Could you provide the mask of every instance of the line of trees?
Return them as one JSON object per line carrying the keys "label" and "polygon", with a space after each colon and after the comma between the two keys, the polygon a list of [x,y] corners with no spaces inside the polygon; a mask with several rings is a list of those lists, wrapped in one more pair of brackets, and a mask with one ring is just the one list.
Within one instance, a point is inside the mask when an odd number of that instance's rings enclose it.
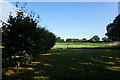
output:
{"label": "line of trees", "polygon": [[[99,36],[96,35],[91,38],[92,39],[87,40],[86,38],[80,39],[71,38],[67,38],[66,41],[65,40],[60,38],[61,37],[56,37],[56,42],[97,42],[101,42]],[[108,37],[103,37],[102,40],[102,42],[109,42],[113,40],[106,38]]]}
{"label": "line of trees", "polygon": [[34,19],[35,17],[33,16],[35,16],[34,12],[32,12],[29,14],[28,15],[24,14],[24,12],[19,9],[18,9],[16,13],[16,15],[14,18],[10,13],[7,23],[3,22],[2,23],[2,46],[4,47],[2,51],[3,51],[3,55],[2,53],[3,59],[3,66],[7,64],[8,63],[7,67],[8,66],[15,66],[12,64],[20,63],[25,61],[29,59],[31,57],[29,56],[35,57],[46,52],[52,47],[54,46],[55,42],[55,38],[56,38],[55,34],[54,34],[46,29],[45,28],[44,26],[43,28],[37,24],[39,23],[37,19],[38,17],[39,19],[38,15],[36,19]]}

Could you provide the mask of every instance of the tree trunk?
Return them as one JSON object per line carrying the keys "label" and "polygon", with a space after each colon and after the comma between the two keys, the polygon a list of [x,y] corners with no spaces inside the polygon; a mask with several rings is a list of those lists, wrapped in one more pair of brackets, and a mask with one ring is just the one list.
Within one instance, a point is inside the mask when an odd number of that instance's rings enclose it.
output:
{"label": "tree trunk", "polygon": [[20,63],[21,62],[18,62],[17,67],[17,71],[19,71]]}

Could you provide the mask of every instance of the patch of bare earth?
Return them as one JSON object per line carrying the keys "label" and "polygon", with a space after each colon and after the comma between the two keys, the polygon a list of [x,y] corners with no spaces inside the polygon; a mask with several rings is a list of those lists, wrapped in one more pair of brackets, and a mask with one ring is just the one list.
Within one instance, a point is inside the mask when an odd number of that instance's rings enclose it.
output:
{"label": "patch of bare earth", "polygon": [[46,56],[51,55],[49,54],[53,51],[51,50],[49,50],[48,53],[42,54],[43,55],[38,57],[38,59],[37,57],[35,61],[33,61],[29,64],[26,65],[28,66],[23,67],[19,67],[19,70],[17,70],[17,66],[15,67],[9,67],[8,69],[4,69],[3,72],[4,74],[9,75],[14,75],[18,74],[23,73],[26,71],[35,70],[35,68],[37,65],[42,63],[42,59],[45,58],[42,56]]}
{"label": "patch of bare earth", "polygon": [[23,67],[19,67],[19,70],[17,70],[17,66],[13,67],[9,67],[8,69],[4,70],[3,71],[4,74],[9,75],[14,75],[18,74],[23,73],[26,71],[35,70],[34,66],[35,67],[38,63],[39,64],[41,63],[37,61],[33,61],[35,62],[32,62],[26,66],[25,67],[21,66]]}
{"label": "patch of bare earth", "polygon": [[17,66],[15,67],[10,67],[6,70],[2,70],[5,71],[2,73],[5,73],[7,75],[13,75],[22,73],[26,71],[35,70],[35,66],[41,63],[42,62],[37,61],[33,61],[35,62],[32,62],[25,67],[19,67],[19,70],[17,70]]}

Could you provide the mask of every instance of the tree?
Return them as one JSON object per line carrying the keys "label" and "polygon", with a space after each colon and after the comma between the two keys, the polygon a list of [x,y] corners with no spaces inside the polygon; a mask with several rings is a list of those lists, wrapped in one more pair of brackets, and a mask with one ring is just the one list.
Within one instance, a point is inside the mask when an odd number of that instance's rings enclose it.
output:
{"label": "tree", "polygon": [[107,29],[107,33],[104,35],[108,36],[108,38],[113,40],[114,41],[120,41],[120,13],[114,20],[112,24],[111,22],[108,26],[107,24],[107,28],[105,29]]}
{"label": "tree", "polygon": [[67,42],[72,42],[72,39],[71,38],[67,38],[66,41]]}
{"label": "tree", "polygon": [[93,38],[92,37],[89,41],[93,42],[97,41]]}
{"label": "tree", "polygon": [[87,39],[85,38],[83,38],[82,41],[87,41]]}
{"label": "tree", "polygon": [[100,41],[100,38],[96,35],[94,36],[93,37],[95,41]]}
{"label": "tree", "polygon": [[[13,17],[10,13],[7,23],[3,22],[2,25],[2,38],[3,36],[2,45],[4,46],[3,51],[3,57],[6,61],[7,62],[11,61],[11,63],[9,64],[15,63],[15,64],[25,60],[25,58],[23,58],[27,55],[25,54],[30,55],[40,54],[40,53],[48,51],[50,48],[54,46],[55,42],[55,35],[51,32],[50,32],[44,28],[42,28],[39,26],[38,25],[38,21],[34,19],[34,12],[33,15],[25,15],[23,11],[19,10],[18,10],[15,17]],[[37,50],[36,54],[35,51],[35,50]]]}
{"label": "tree", "polygon": [[72,41],[73,42],[79,42],[79,39],[77,39],[73,38]]}
{"label": "tree", "polygon": [[23,60],[23,56],[27,53],[28,54],[32,53],[30,51],[32,47],[32,44],[31,35],[33,35],[33,31],[34,32],[37,25],[37,23],[34,19],[33,21],[33,18],[28,16],[24,16],[24,13],[20,10],[16,13],[16,17],[14,17],[11,15],[9,15],[8,23],[7,24],[3,22],[2,31],[3,41],[2,45],[4,46],[3,52],[3,56],[6,60],[13,61],[21,61]]}
{"label": "tree", "polygon": [[60,37],[56,37],[56,42],[61,42],[61,38]]}
{"label": "tree", "polygon": [[61,37],[56,37],[56,42],[64,42],[64,39],[61,39]]}
{"label": "tree", "polygon": [[102,41],[107,42],[111,41],[111,40],[105,37],[104,38],[103,36]]}
{"label": "tree", "polygon": [[94,42],[100,41],[100,38],[96,35],[92,37],[89,41]]}
{"label": "tree", "polygon": [[78,39],[72,38],[68,38],[67,37],[66,42],[80,42],[80,40]]}
{"label": "tree", "polygon": [[61,39],[61,42],[65,42],[64,39]]}
{"label": "tree", "polygon": [[32,34],[33,45],[34,43],[33,48],[33,52],[31,53],[34,53],[33,56],[39,56],[37,55],[42,54],[46,52],[52,47],[54,46],[55,42],[55,35],[51,32],[49,32],[49,31],[44,28],[46,27],[40,28],[42,27],[37,27],[33,35]]}

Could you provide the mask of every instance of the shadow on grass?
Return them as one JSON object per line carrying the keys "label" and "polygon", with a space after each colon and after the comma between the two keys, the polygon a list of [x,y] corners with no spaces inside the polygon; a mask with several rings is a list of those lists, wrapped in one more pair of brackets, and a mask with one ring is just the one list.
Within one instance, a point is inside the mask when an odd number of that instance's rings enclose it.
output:
{"label": "shadow on grass", "polygon": [[29,71],[27,71],[23,73],[10,76],[3,75],[3,80],[120,80],[119,73],[120,75],[120,50],[102,49],[57,49],[49,52],[50,55],[44,55],[40,57],[40,61],[42,62],[34,67],[36,69]]}

